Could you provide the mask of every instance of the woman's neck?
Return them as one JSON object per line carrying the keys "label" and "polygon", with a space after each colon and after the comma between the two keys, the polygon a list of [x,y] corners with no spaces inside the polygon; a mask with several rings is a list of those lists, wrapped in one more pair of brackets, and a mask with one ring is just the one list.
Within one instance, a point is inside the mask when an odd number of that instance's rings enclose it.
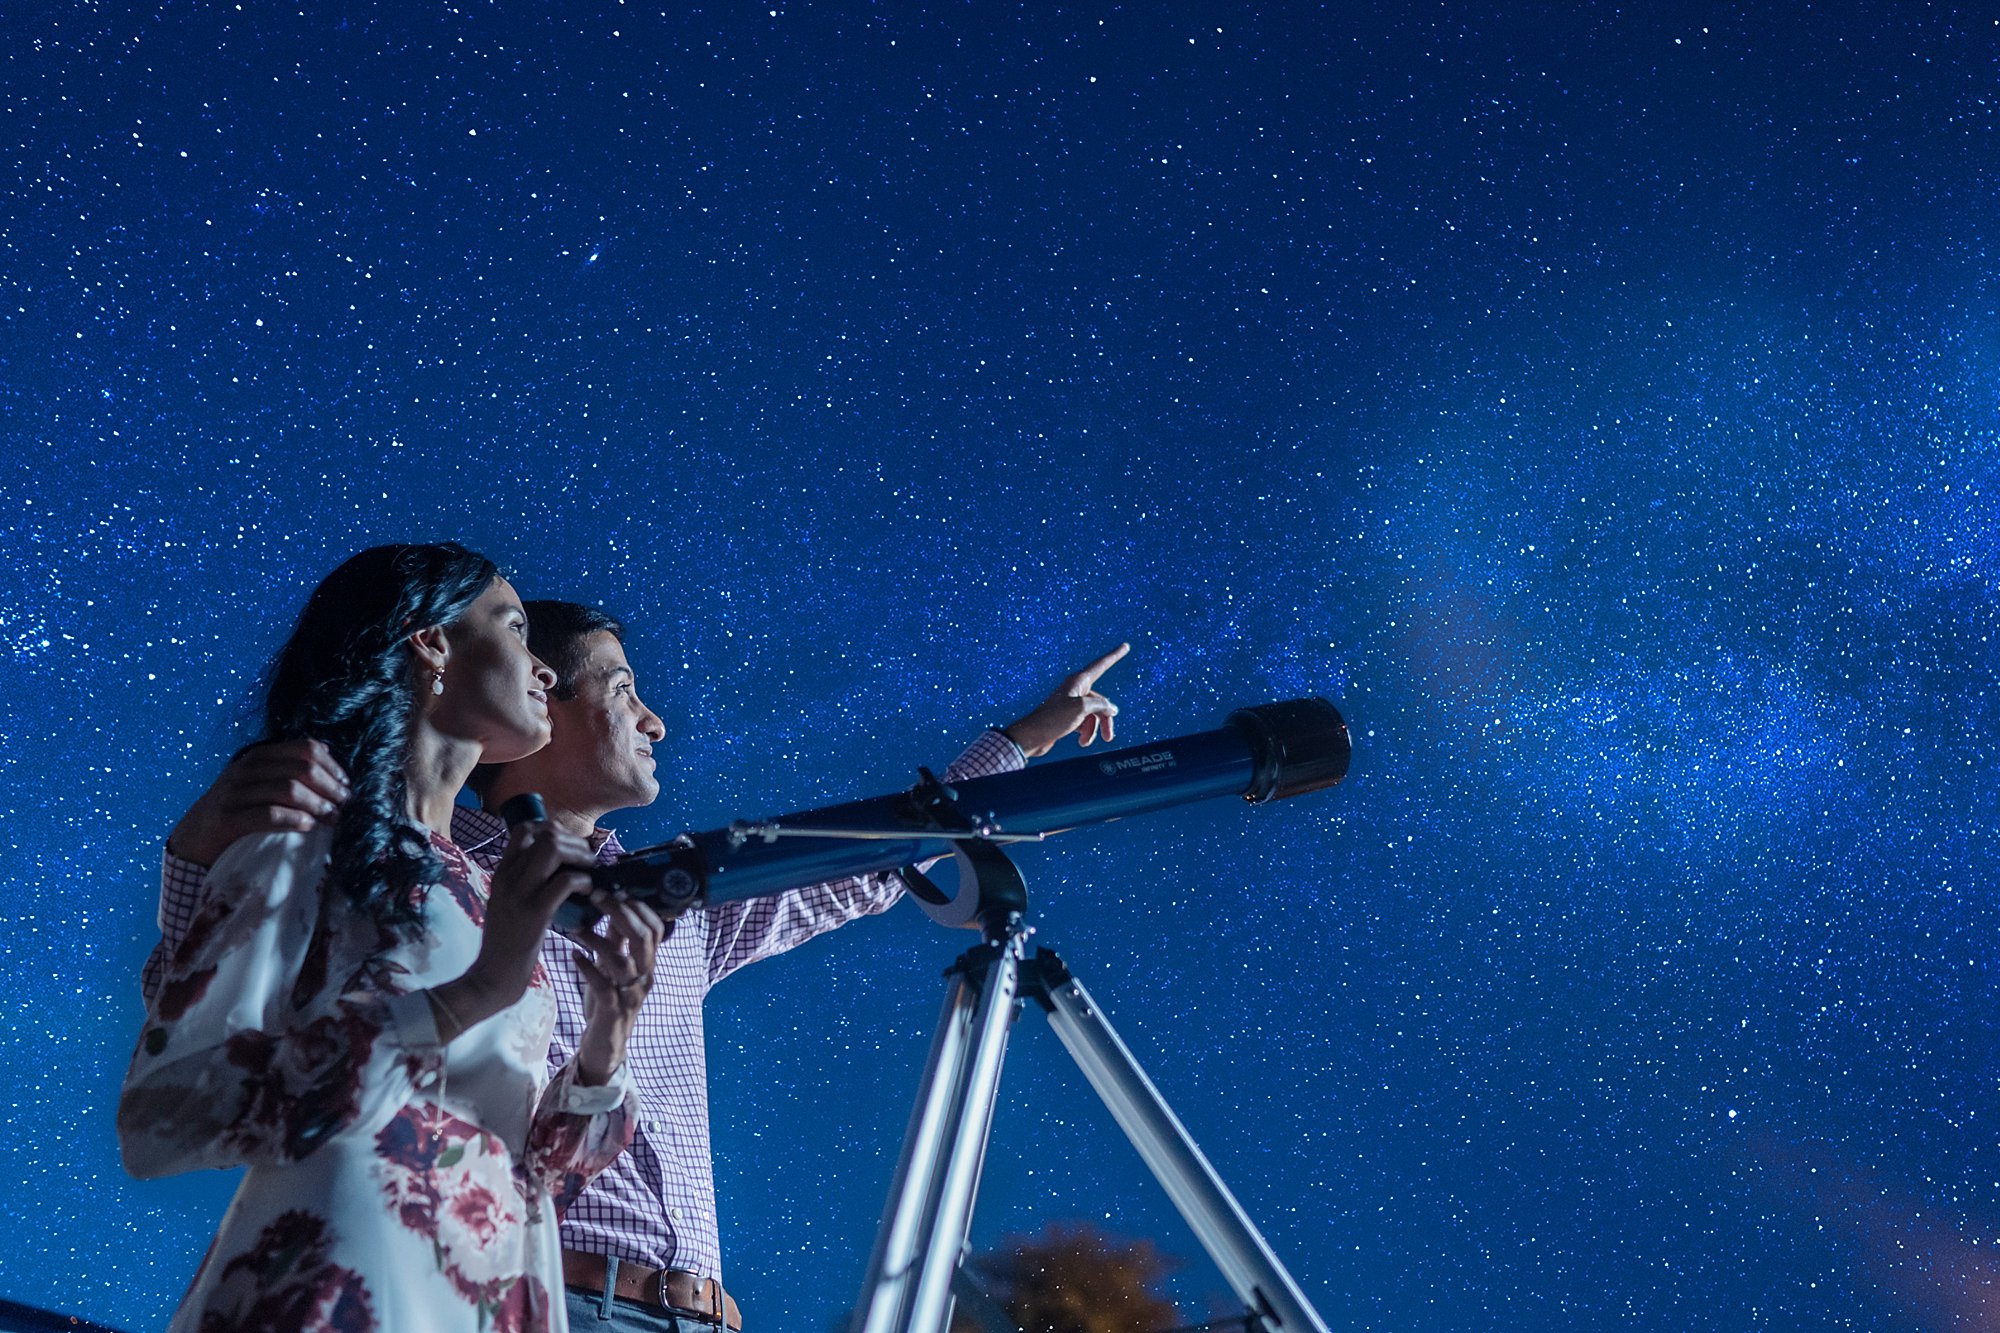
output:
{"label": "woman's neck", "polygon": [[452,812],[458,795],[481,756],[482,748],[477,742],[445,735],[423,718],[413,719],[410,752],[405,769],[410,816],[440,835],[450,837]]}

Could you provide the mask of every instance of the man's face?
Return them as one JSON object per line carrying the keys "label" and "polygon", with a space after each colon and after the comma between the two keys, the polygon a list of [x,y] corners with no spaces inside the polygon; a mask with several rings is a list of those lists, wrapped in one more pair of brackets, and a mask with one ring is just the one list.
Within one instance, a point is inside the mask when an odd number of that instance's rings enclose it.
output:
{"label": "man's face", "polygon": [[549,702],[553,736],[540,761],[546,767],[551,790],[559,786],[570,807],[611,810],[649,805],[659,795],[652,746],[666,734],[661,720],[638,698],[635,676],[620,641],[608,630],[589,634],[584,662],[575,679],[576,698]]}

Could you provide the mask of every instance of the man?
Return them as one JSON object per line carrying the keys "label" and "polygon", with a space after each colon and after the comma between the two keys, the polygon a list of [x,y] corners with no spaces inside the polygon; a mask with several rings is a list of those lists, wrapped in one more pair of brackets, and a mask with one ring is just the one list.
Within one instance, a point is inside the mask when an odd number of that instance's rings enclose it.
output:
{"label": "man", "polygon": [[[673,924],[657,958],[653,985],[628,1044],[627,1060],[645,1108],[633,1146],[568,1205],[562,1228],[571,1325],[581,1329],[682,1333],[740,1327],[740,1315],[722,1286],[708,1120],[702,1005],[707,989],[730,972],[857,918],[888,909],[904,891],[899,876],[881,873],[690,911]],[[552,742],[536,755],[474,774],[482,809],[459,808],[452,838],[469,856],[490,868],[504,847],[508,829],[494,811],[519,792],[540,793],[553,823],[589,840],[601,862],[623,854],[618,838],[599,822],[613,810],[647,806],[659,795],[653,750],[666,728],[640,699],[618,620],[591,608],[564,602],[528,602],[530,647],[557,675],[550,697]],[[164,958],[185,929],[208,864],[238,836],[305,827],[332,815],[346,795],[344,779],[322,749],[305,742],[257,747],[236,759],[169,836],[161,904],[162,939],[144,977],[149,996]],[[1123,646],[1063,681],[1028,717],[983,734],[945,771],[949,781],[1014,770],[1074,733],[1083,745],[1113,738],[1116,707],[1093,687],[1100,676],[1127,653]],[[543,958],[559,1004],[550,1067],[559,1068],[574,1048],[584,1024],[584,991],[569,942],[551,934]]]}

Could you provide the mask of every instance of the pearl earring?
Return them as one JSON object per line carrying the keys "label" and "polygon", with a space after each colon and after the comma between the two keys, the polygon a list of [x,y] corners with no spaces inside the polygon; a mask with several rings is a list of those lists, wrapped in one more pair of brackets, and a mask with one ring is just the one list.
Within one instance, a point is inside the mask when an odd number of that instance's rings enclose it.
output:
{"label": "pearl earring", "polygon": [[443,675],[442,668],[433,672],[432,694],[437,695],[444,694]]}

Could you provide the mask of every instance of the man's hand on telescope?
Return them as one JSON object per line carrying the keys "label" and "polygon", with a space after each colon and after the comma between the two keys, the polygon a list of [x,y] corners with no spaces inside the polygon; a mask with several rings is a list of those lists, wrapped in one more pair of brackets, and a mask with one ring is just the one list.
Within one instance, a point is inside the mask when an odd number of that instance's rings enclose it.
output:
{"label": "man's hand on telescope", "polygon": [[1062,681],[1041,705],[1021,720],[1002,728],[1030,759],[1045,755],[1063,738],[1073,733],[1079,734],[1079,745],[1087,747],[1100,737],[1107,742],[1114,740],[1117,705],[1094,688],[1099,678],[1130,651],[1129,643],[1123,644]]}
{"label": "man's hand on telescope", "polygon": [[178,858],[208,867],[236,840],[253,834],[311,831],[321,820],[331,820],[350,794],[346,776],[324,743],[301,739],[257,744],[235,758],[168,835],[168,849]]}

